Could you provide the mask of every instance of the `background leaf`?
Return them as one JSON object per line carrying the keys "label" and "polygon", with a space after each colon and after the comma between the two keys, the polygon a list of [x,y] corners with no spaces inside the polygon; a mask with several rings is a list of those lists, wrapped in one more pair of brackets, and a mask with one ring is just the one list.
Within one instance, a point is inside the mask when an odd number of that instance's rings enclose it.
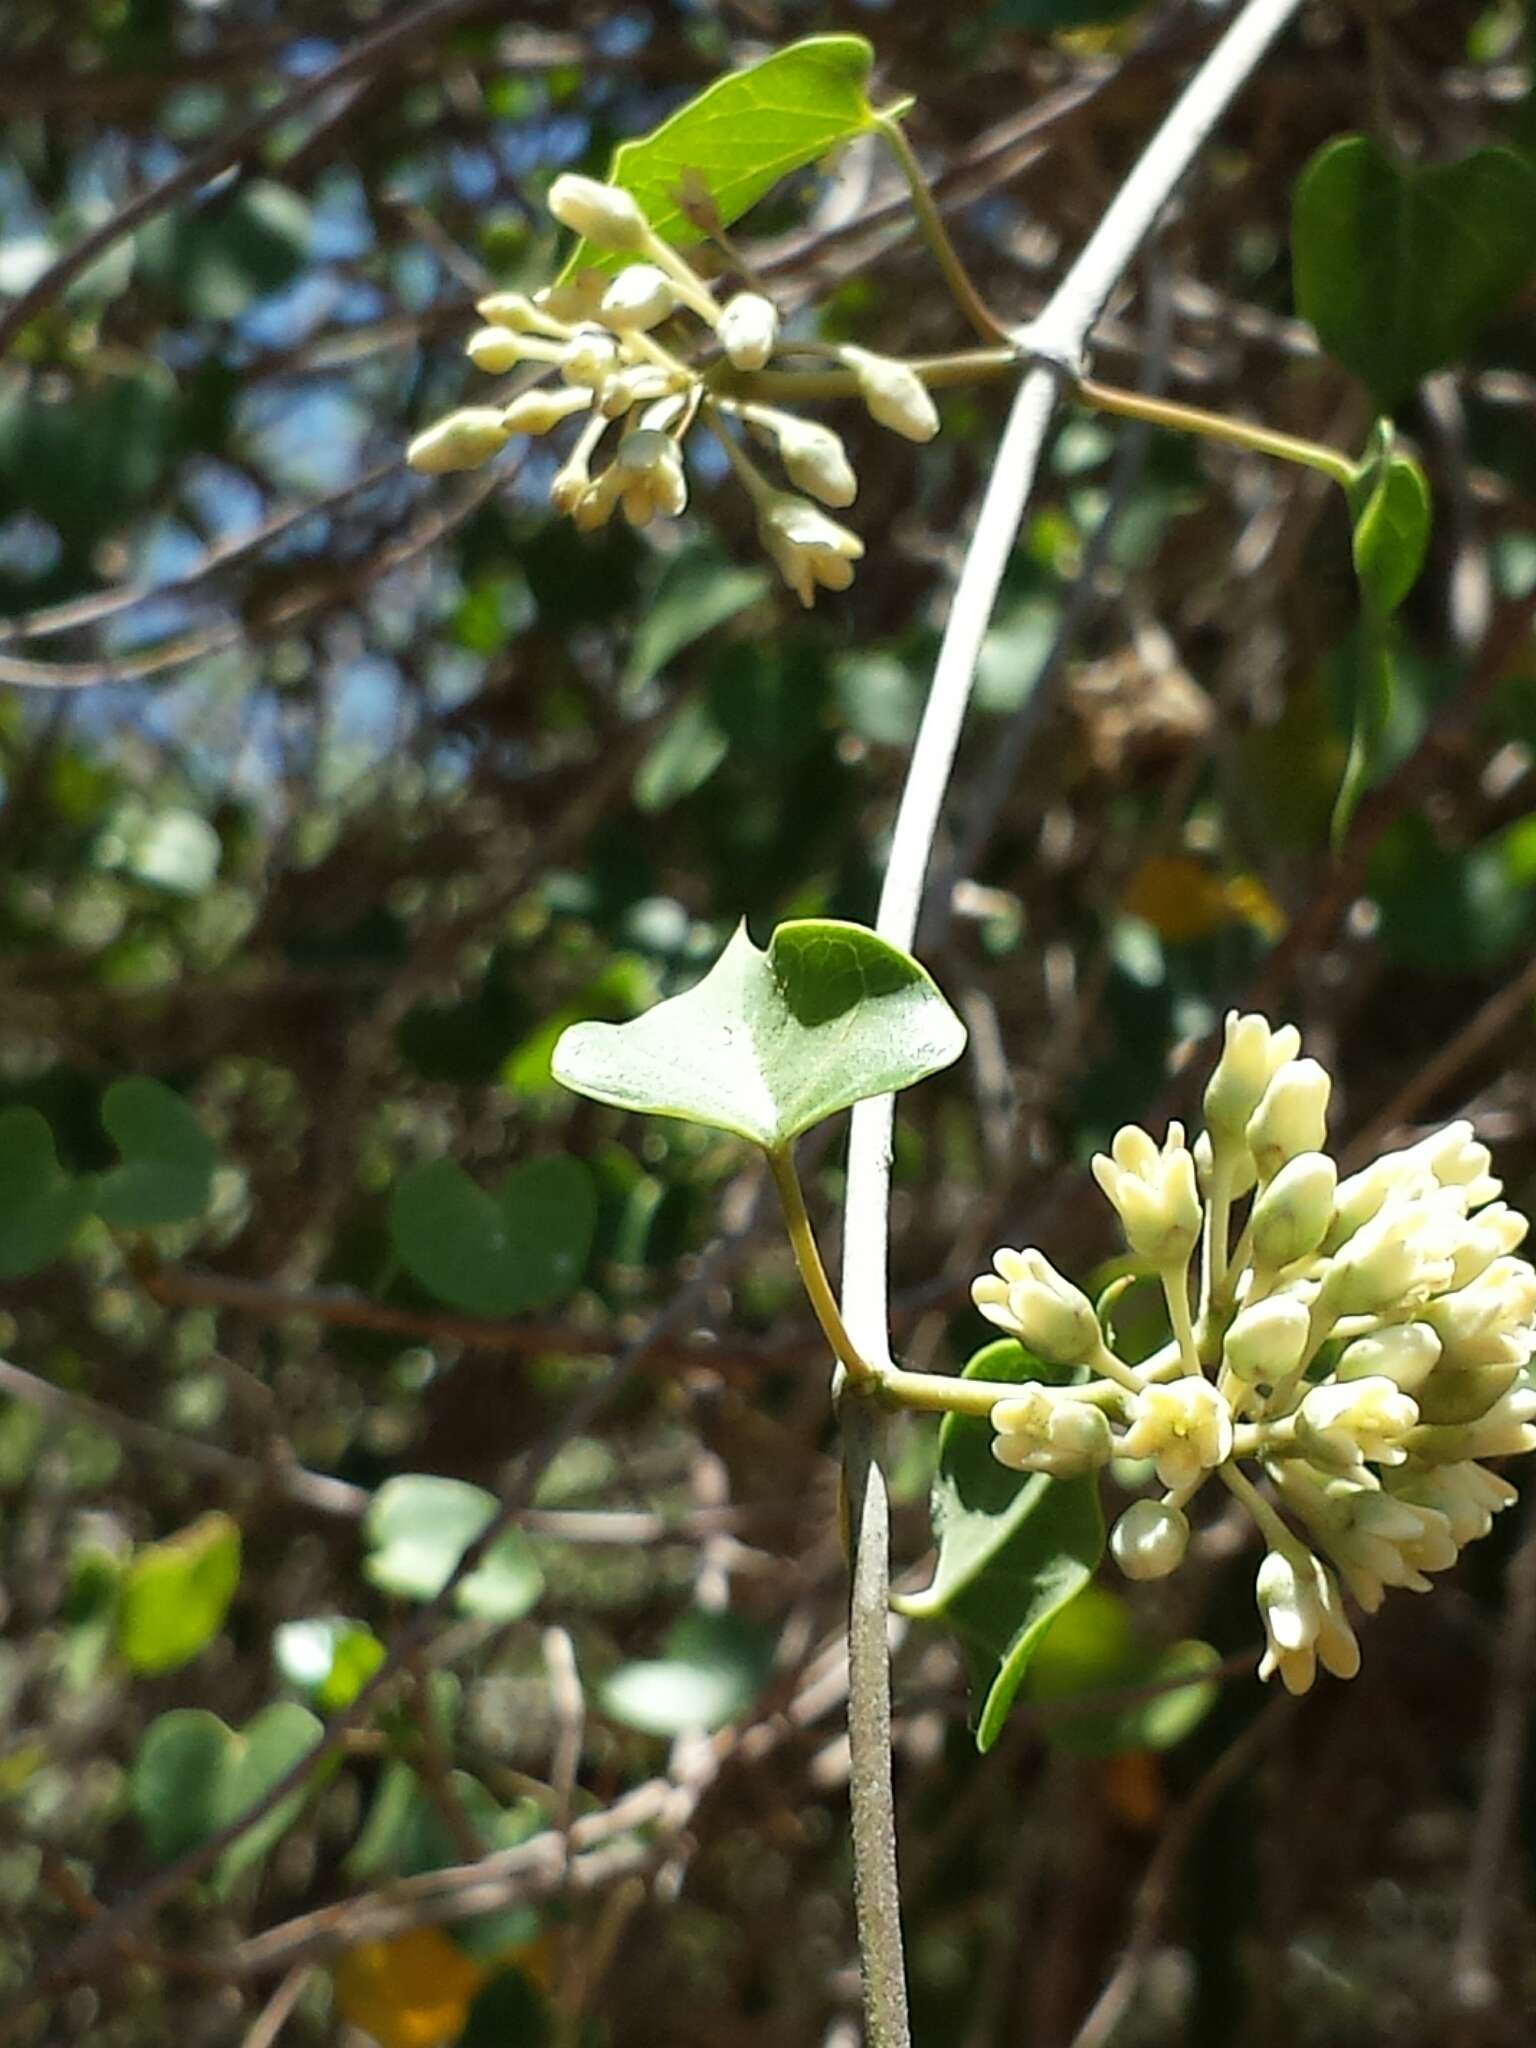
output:
{"label": "background leaf", "polygon": [[919,964],[863,927],[829,920],[804,920],[778,926],[765,953],[754,947],[743,924],[703,982],[625,1025],[581,1023],[567,1029],[554,1050],[553,1073],[564,1086],[617,1107],[674,1116],[729,1131],[767,1148],[782,1147],[816,1123],[864,1097],[901,1089],[954,1062],[965,1044],[965,1029]]}
{"label": "background leaf", "polygon": [[662,1658],[623,1664],[603,1682],[599,1696],[603,1712],[628,1726],[650,1734],[670,1737],[695,1730],[709,1733],[745,1712],[761,1689],[772,1663],[773,1636],[759,1625],[731,1612],[698,1611],[683,1616],[669,1633]]}
{"label": "background leaf", "polygon": [[114,1082],[106,1091],[101,1108],[102,1123],[119,1148],[123,1163],[98,1181],[94,1205],[105,1220],[120,1228],[137,1229],[185,1222],[204,1213],[210,1198],[218,1151],[183,1098],[162,1083],[144,1076]]}
{"label": "background leaf", "polygon": [[[939,1555],[929,1588],[895,1600],[901,1612],[918,1619],[940,1622],[958,1635],[974,1685],[976,1747],[985,1753],[995,1741],[1025,1674],[1033,1649],[1050,1622],[1086,1585],[1104,1551],[1104,1532],[1096,1482],[1089,1478],[1065,1480],[1014,1473],[992,1457],[989,1421],[947,1414],[942,1422],[931,1510]],[[1062,1381],[1063,1375],[1033,1359],[1014,1339],[1001,1339],[986,1346],[967,1363],[964,1376],[1013,1383]]]}
{"label": "background leaf", "polygon": [[399,1177],[391,1194],[390,1227],[396,1250],[408,1270],[438,1298],[471,1313],[500,1318],[551,1305],[569,1296],[580,1282],[589,1255],[596,1216],[596,1198],[590,1174],[580,1161],[564,1155],[528,1161],[510,1171],[496,1196],[485,1194],[453,1161],[443,1159],[420,1164]]}
{"label": "background leaf", "polygon": [[[431,1475],[403,1474],[391,1479],[376,1491],[365,1518],[364,1533],[370,1548],[364,1574],[380,1589],[406,1599],[427,1600],[436,1597],[468,1546],[490,1522],[498,1506],[493,1495],[465,1482]],[[461,1610],[480,1618],[503,1621],[517,1619],[534,1605],[542,1588],[542,1573],[525,1539],[513,1529],[499,1537],[489,1554],[458,1588],[456,1599]]]}
{"label": "background leaf", "polygon": [[[606,179],[636,195],[657,233],[681,248],[701,240],[701,232],[685,215],[675,196],[687,173],[702,177],[723,225],[728,227],[781,179],[869,128],[874,114],[865,95],[874,52],[867,41],[854,35],[808,37],[714,83],[646,136],[621,144],[615,152]],[[627,259],[599,254],[580,241],[561,274],[567,277],[582,268],[616,269]]]}
{"label": "background leaf", "polygon": [[[223,1829],[260,1800],[321,1739],[322,1727],[314,1715],[295,1703],[279,1702],[260,1711],[237,1733],[210,1711],[177,1708],[153,1721],[141,1744],[130,1777],[130,1795],[152,1855],[167,1862]],[[228,1847],[216,1868],[218,1887],[227,1890],[241,1871],[261,1861],[298,1814],[308,1793],[301,1790],[240,1836]]]}
{"label": "background leaf", "polygon": [[[1124,1597],[1104,1587],[1089,1584],[1059,1611],[1038,1638],[1025,1682],[1025,1695],[1034,1703],[1073,1709],[1044,1717],[1045,1736],[1058,1748],[1080,1755],[1104,1756],[1175,1747],[1199,1725],[1216,1701],[1219,1687],[1207,1675],[1221,1660],[1213,1646],[1195,1639],[1166,1645],[1149,1636]],[[1153,1686],[1180,1678],[1194,1681],[1149,1698],[1094,1707],[1094,1696]]]}
{"label": "background leaf", "polygon": [[74,1180],[59,1166],[51,1127],[39,1112],[29,1107],[13,1107],[0,1113],[0,1278],[15,1279],[40,1269],[63,1251],[92,1206],[90,1184]]}
{"label": "background leaf", "polygon": [[1536,275],[1536,167],[1515,150],[1495,146],[1446,164],[1401,164],[1367,136],[1346,136],[1327,145],[1309,162],[1295,189],[1292,234],[1296,308],[1316,329],[1326,349],[1369,386],[1382,410],[1388,410],[1430,372],[1459,356],[1481,327]]}
{"label": "background leaf", "polygon": [[139,1550],[123,1577],[117,1636],[118,1651],[133,1669],[150,1674],[176,1669],[196,1656],[218,1636],[241,1577],[241,1536],[239,1526],[226,1514],[211,1511],[172,1537]]}

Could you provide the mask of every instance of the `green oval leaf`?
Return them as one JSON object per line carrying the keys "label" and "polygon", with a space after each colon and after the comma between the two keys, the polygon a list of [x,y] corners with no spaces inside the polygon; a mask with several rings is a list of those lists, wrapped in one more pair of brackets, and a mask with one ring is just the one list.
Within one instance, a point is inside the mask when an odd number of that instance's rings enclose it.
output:
{"label": "green oval leaf", "polygon": [[[938,1470],[930,1503],[939,1553],[934,1578],[926,1590],[894,1600],[899,1610],[913,1618],[941,1622],[957,1634],[967,1659],[977,1704],[975,1740],[983,1753],[995,1742],[1040,1638],[1054,1617],[1086,1586],[1103,1553],[1105,1533],[1093,1479],[1060,1480],[1014,1473],[992,1457],[990,1422],[947,1413],[940,1427]],[[968,1362],[963,1376],[1016,1383],[1034,1380],[1061,1382],[1064,1376],[1034,1359],[1013,1339],[1003,1339],[987,1345]]]}
{"label": "green oval leaf", "polygon": [[[306,1709],[293,1702],[280,1702],[263,1709],[237,1733],[210,1711],[178,1708],[154,1720],[143,1738],[130,1778],[130,1797],[153,1857],[167,1862],[221,1831],[257,1803],[322,1739],[322,1723]],[[309,1793],[304,1787],[230,1844],[215,1869],[215,1887],[226,1891],[239,1873],[262,1859],[296,1817]]]}
{"label": "green oval leaf", "polygon": [[770,1150],[781,1149],[814,1124],[861,1099],[905,1088],[954,1062],[965,1045],[965,1028],[919,963],[862,926],[830,920],[805,920],[779,925],[764,952],[754,946],[743,925],[699,985],[624,1025],[584,1022],[567,1028],[554,1049],[554,1078],[576,1092],[623,1109],[675,1116],[733,1133]]}
{"label": "green oval leaf", "polygon": [[669,1634],[662,1658],[622,1664],[601,1686],[599,1696],[603,1711],[625,1725],[656,1736],[672,1737],[690,1731],[711,1732],[746,1711],[764,1683],[772,1662],[773,1639],[767,1631],[738,1614],[696,1611],[681,1618]]}
{"label": "green oval leaf", "polygon": [[[375,1492],[364,1520],[364,1536],[370,1548],[364,1575],[381,1590],[409,1600],[430,1600],[440,1592],[460,1558],[496,1514],[497,1502],[488,1491],[459,1480],[431,1475],[404,1474],[388,1480]],[[484,1620],[511,1621],[530,1611],[542,1590],[542,1572],[525,1539],[514,1529],[499,1537],[489,1554],[456,1590],[459,1609]]]}
{"label": "green oval leaf", "polygon": [[225,1513],[209,1512],[173,1536],[139,1550],[123,1577],[117,1634],[117,1648],[130,1667],[146,1674],[176,1669],[198,1655],[219,1634],[241,1576],[241,1536],[239,1526]]}
{"label": "green oval leaf", "polygon": [[1292,237],[1296,305],[1333,356],[1367,384],[1386,411],[1430,372],[1460,356],[1477,331],[1536,274],[1536,166],[1514,149],[1489,147],[1452,163],[1416,166],[1399,163],[1370,138],[1350,135],[1325,146],[1303,170],[1294,197]]}
{"label": "green oval leaf", "polygon": [[[657,232],[679,248],[702,240],[702,230],[685,214],[678,195],[692,183],[703,184],[723,226],[729,226],[781,179],[869,128],[875,116],[866,92],[873,56],[870,43],[858,36],[832,35],[807,38],[717,81],[648,134],[616,148],[606,179],[635,195]],[[561,274],[562,280],[585,268],[614,269],[626,259],[602,254],[580,241]]]}
{"label": "green oval leaf", "polygon": [[[1214,1705],[1218,1688],[1208,1674],[1220,1661],[1219,1651],[1198,1639],[1162,1645],[1147,1641],[1125,1599],[1107,1588],[1089,1585],[1056,1614],[1038,1639],[1025,1685],[1032,1703],[1060,1708],[1043,1719],[1046,1738],[1056,1747],[1080,1755],[1104,1756],[1174,1747],[1196,1727]],[[1097,1705],[1095,1696],[1166,1684],[1171,1689],[1144,1699]]]}
{"label": "green oval leaf", "polygon": [[574,1291],[585,1271],[596,1220],[596,1196],[590,1173],[580,1161],[565,1155],[526,1162],[509,1173],[497,1195],[485,1194],[453,1161],[441,1159],[413,1167],[398,1180],[391,1195],[390,1226],[395,1247],[406,1268],[439,1299],[472,1313],[495,1317],[515,1315],[562,1301]]}
{"label": "green oval leaf", "polygon": [[72,1179],[58,1163],[52,1130],[44,1117],[31,1107],[16,1107],[0,1112],[0,1279],[18,1278],[42,1268],[61,1253],[92,1207],[90,1184]]}
{"label": "green oval leaf", "polygon": [[209,1203],[218,1151],[183,1098],[166,1085],[141,1076],[112,1083],[102,1099],[102,1123],[120,1151],[123,1163],[99,1179],[94,1204],[104,1220],[122,1229],[141,1229],[187,1221],[202,1215]]}

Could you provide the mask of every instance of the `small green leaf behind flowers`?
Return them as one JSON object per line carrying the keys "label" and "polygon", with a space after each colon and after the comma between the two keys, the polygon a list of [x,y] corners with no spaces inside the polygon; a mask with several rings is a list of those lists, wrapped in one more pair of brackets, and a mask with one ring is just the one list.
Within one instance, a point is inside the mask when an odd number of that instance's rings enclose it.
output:
{"label": "small green leaf behind flowers", "polygon": [[[130,1777],[130,1797],[152,1856],[166,1863],[224,1830],[259,1802],[322,1740],[322,1724],[305,1708],[293,1702],[278,1702],[263,1709],[238,1732],[204,1709],[176,1709],[154,1720],[143,1738]],[[215,1867],[214,1889],[226,1893],[240,1873],[263,1859],[297,1815],[320,1776],[315,1773],[308,1784],[231,1842]]]}
{"label": "small green leaf behind flowers", "polygon": [[[1037,1645],[1052,1621],[1086,1586],[1104,1552],[1104,1529],[1095,1480],[1022,1476],[994,1458],[989,1420],[946,1414],[939,1432],[939,1460],[931,1504],[939,1554],[932,1582],[924,1591],[895,1599],[898,1610],[913,1618],[941,1623],[959,1637],[972,1678],[977,1748],[984,1753],[995,1744]],[[1065,1383],[1071,1378],[1033,1358],[1013,1339],[1003,1339],[983,1347],[966,1365],[964,1377],[1016,1384],[1034,1381]]]}
{"label": "small green leaf behind flowers", "polygon": [[[843,35],[809,37],[718,80],[647,135],[618,146],[605,181],[633,194],[659,234],[679,248],[701,241],[704,232],[686,213],[678,195],[690,185],[702,184],[722,226],[728,227],[784,177],[869,129],[875,117],[866,92],[874,54],[865,38]],[[561,274],[566,279],[585,268],[616,269],[623,261],[579,242]]]}
{"label": "small green leaf behind flowers", "polygon": [[782,1152],[810,1127],[861,1099],[905,1088],[954,1062],[965,1045],[965,1028],[920,964],[864,927],[832,920],[801,920],[778,926],[764,951],[754,946],[743,924],[701,983],[626,1024],[579,1023],[567,1029],[555,1048],[552,1072],[565,1087],[624,1110],[669,1115],[733,1133],[771,1152]]}
{"label": "small green leaf behind flowers", "polygon": [[122,1576],[116,1647],[130,1667],[141,1673],[158,1673],[176,1669],[193,1659],[218,1636],[241,1577],[241,1537],[239,1527],[227,1514],[210,1511],[171,1537],[140,1549]]}
{"label": "small green leaf behind flowers", "polygon": [[[1078,1755],[1106,1756],[1172,1748],[1193,1732],[1215,1703],[1218,1686],[1211,1674],[1220,1661],[1219,1652],[1199,1639],[1161,1644],[1143,1630],[1129,1604],[1108,1588],[1089,1584],[1056,1614],[1038,1639],[1025,1683],[1025,1698],[1044,1711],[1044,1734],[1054,1746]],[[1128,1699],[1115,1696],[1139,1691],[1148,1696]]]}
{"label": "small green leaf behind flowers", "polygon": [[471,1314],[506,1318],[566,1300],[581,1282],[589,1257],[596,1220],[596,1194],[588,1168],[573,1157],[558,1155],[524,1162],[510,1171],[495,1195],[483,1192],[457,1164],[445,1158],[423,1163],[404,1172],[392,1190],[389,1217],[394,1248],[411,1275],[439,1299]]}
{"label": "small green leaf behind flowers", "polygon": [[[482,1533],[498,1510],[494,1495],[464,1481],[433,1475],[403,1473],[385,1482],[374,1495],[364,1520],[364,1535],[369,1548],[364,1575],[383,1592],[424,1602],[438,1595],[466,1550]],[[455,1599],[462,1613],[501,1623],[519,1618],[534,1606],[543,1588],[543,1575],[530,1547],[517,1530],[507,1530],[495,1541],[486,1557],[458,1586]]]}

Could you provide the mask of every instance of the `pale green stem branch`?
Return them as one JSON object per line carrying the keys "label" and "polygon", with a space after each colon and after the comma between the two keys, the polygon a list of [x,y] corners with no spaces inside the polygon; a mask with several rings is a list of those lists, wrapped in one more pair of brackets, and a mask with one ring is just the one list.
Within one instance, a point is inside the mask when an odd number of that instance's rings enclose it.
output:
{"label": "pale green stem branch", "polygon": [[891,151],[906,180],[921,230],[963,315],[986,342],[1006,341],[1007,330],[981,299],[954,246],[925,175],[898,119],[884,113],[875,117],[874,128]]}
{"label": "pale green stem branch", "polygon": [[1160,1277],[1169,1309],[1170,1321],[1185,1374],[1201,1374],[1201,1368],[1191,1311],[1188,1287],[1188,1261],[1161,1268]]}
{"label": "pale green stem branch", "polygon": [[1083,403],[1100,410],[1172,430],[1202,436],[1317,470],[1347,490],[1355,478],[1358,465],[1328,446],[1222,414],[1080,378],[1074,392]]}
{"label": "pale green stem branch", "polygon": [[1218,1476],[1249,1513],[1273,1550],[1294,1560],[1306,1554],[1306,1547],[1236,1464],[1230,1460],[1218,1468]]}
{"label": "pale green stem branch", "polygon": [[791,1146],[765,1151],[784,1212],[789,1239],[803,1285],[828,1343],[852,1386],[865,1390],[879,1385],[882,1376],[864,1358],[852,1341],[823,1265],[793,1159]]}
{"label": "pale green stem branch", "polygon": [[[879,1396],[898,1406],[928,1412],[951,1413],[987,1419],[997,1403],[1018,1398],[1029,1383],[996,1382],[909,1371],[889,1366],[879,1377]],[[1125,1389],[1111,1380],[1100,1380],[1069,1387],[1046,1387],[1045,1392],[1063,1401],[1075,1401],[1115,1412],[1124,1408]]]}

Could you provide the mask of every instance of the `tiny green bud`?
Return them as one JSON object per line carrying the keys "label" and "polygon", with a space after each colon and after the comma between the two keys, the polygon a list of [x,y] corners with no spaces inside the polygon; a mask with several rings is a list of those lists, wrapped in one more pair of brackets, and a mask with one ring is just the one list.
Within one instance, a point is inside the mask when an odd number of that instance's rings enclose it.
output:
{"label": "tiny green bud", "polygon": [[1268,1269],[1283,1267],[1318,1250],[1331,1220],[1338,1175],[1333,1160],[1321,1152],[1302,1152],[1286,1162],[1256,1197],[1252,1214],[1254,1263]]}

